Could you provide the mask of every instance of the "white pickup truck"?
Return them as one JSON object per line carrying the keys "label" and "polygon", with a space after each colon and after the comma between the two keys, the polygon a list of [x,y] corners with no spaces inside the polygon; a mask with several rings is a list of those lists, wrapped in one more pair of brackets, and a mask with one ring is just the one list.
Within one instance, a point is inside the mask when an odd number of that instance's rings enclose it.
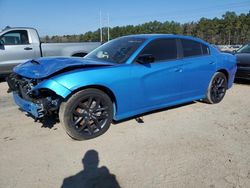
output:
{"label": "white pickup truck", "polygon": [[7,28],[0,32],[0,77],[3,77],[12,72],[13,67],[28,60],[40,57],[53,56],[75,56],[82,57],[97,47],[102,44],[99,42],[90,42],[68,43],[41,43],[37,30],[33,28],[15,27],[17,28]]}

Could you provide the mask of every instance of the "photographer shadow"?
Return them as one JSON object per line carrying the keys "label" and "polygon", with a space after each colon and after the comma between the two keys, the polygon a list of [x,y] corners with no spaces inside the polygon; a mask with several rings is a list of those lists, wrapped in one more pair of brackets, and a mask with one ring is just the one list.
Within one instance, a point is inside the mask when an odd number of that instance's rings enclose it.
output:
{"label": "photographer shadow", "polygon": [[82,160],[84,170],[81,171],[75,175],[68,177],[63,180],[62,188],[120,188],[118,181],[116,179],[115,175],[111,174],[110,173],[107,167],[103,166],[103,167],[98,168],[99,161],[98,152],[94,150],[88,150]]}

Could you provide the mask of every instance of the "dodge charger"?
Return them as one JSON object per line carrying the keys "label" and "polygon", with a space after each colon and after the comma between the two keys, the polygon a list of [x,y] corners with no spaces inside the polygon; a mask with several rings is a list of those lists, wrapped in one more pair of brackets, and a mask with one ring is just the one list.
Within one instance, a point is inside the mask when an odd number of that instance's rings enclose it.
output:
{"label": "dodge charger", "polygon": [[72,138],[80,140],[94,138],[106,132],[113,121],[121,120],[137,116],[145,113],[175,105],[197,100],[201,100],[211,104],[219,103],[224,97],[227,89],[231,87],[234,80],[236,69],[236,57],[230,54],[222,53],[211,45],[198,38],[192,37],[168,34],[144,34],[125,36],[109,41],[91,52],[83,58],[41,58],[31,60],[14,68],[14,73],[8,77],[9,91],[13,93],[13,97],[16,104],[22,109],[30,114],[37,119],[41,119],[52,114],[58,116],[61,124]]}

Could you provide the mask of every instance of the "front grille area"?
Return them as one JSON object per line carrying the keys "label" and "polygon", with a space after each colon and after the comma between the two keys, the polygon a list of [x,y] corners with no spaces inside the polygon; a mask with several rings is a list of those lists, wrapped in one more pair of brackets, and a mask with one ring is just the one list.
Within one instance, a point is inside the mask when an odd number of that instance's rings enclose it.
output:
{"label": "front grille area", "polygon": [[7,77],[7,81],[9,88],[8,92],[16,91],[17,92],[19,91],[18,80],[20,80],[20,76],[14,73],[12,73]]}
{"label": "front grille area", "polygon": [[8,92],[15,92],[22,98],[28,100],[32,100],[29,95],[32,88],[36,83],[37,82],[31,79],[25,78],[15,73],[12,73],[7,79],[7,81],[9,88]]}
{"label": "front grille area", "polygon": [[39,80],[27,78],[21,76],[15,73],[13,73],[7,78],[7,82],[9,86],[9,88],[8,92],[13,92],[14,99],[16,103],[17,104],[25,111],[30,113],[37,118],[41,118],[45,116],[46,115],[50,115],[54,113],[55,112],[57,112],[60,104],[60,99],[53,91],[44,89],[40,90],[32,91],[32,90],[39,82]]}

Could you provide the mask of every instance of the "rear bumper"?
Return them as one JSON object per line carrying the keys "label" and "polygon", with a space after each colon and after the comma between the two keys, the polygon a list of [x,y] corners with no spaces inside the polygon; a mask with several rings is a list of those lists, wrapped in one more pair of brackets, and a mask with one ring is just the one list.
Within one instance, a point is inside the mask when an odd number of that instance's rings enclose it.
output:
{"label": "rear bumper", "polygon": [[37,104],[23,99],[15,92],[13,92],[13,97],[15,102],[20,108],[26,112],[27,112],[36,118],[40,118],[44,116],[43,112],[43,108],[42,104]]}
{"label": "rear bumper", "polygon": [[237,69],[237,65],[235,64],[232,68],[228,70],[229,72],[228,85],[228,89],[231,88],[234,82],[235,77]]}
{"label": "rear bumper", "polygon": [[238,67],[235,78],[241,79],[245,79],[250,80],[250,67]]}

